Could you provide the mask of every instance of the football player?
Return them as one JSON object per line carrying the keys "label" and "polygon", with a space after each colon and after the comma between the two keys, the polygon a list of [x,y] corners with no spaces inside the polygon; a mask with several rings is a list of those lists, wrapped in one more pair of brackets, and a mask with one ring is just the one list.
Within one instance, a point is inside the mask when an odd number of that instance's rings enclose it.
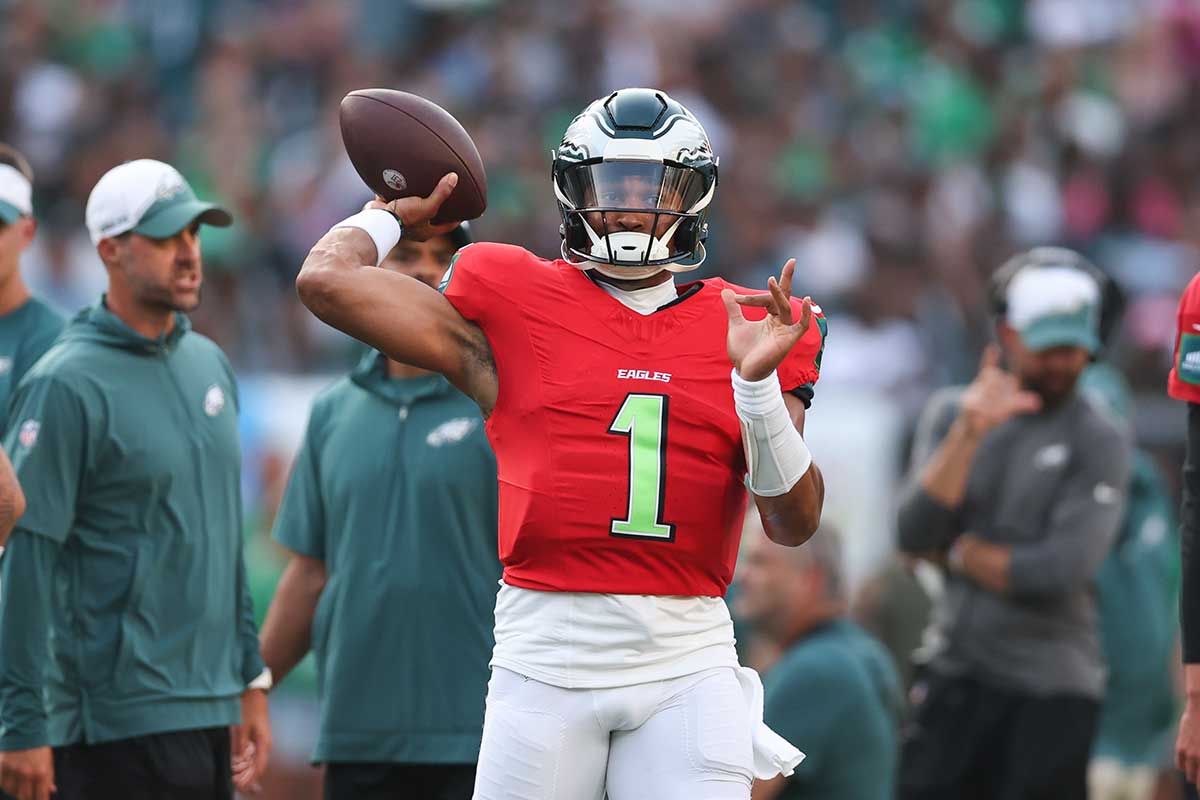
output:
{"label": "football player", "polygon": [[818,373],[825,325],[812,301],[790,298],[794,260],[757,295],[717,278],[678,285],[673,277],[703,262],[707,213],[717,185],[717,162],[701,124],[687,109],[661,91],[627,88],[595,101],[570,125],[552,163],[553,189],[562,215],[562,258],[549,262],[515,246],[478,242],[459,251],[438,292],[399,274],[369,268],[402,237],[421,240],[454,227],[430,222],[458,179],[448,174],[429,197],[372,203],[327,233],[310,252],[296,281],[302,300],[319,318],[402,361],[440,372],[480,405],[499,464],[499,536],[504,575],[496,606],[496,639],[475,792],[479,800],[599,799],[749,798],[753,779],[789,773],[803,755],[761,723],[761,687],[756,674],[738,666],[725,592],[733,572],[748,484],[768,535],[779,544],[800,545],[817,529],[823,501],[823,481],[802,438],[804,417]]}

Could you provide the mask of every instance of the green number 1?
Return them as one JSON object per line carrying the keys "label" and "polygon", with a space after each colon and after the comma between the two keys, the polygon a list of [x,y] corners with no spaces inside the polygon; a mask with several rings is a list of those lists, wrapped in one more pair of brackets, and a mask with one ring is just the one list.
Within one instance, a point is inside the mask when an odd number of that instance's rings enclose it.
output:
{"label": "green number 1", "polygon": [[607,432],[628,437],[630,460],[628,494],[628,516],[623,519],[612,519],[610,532],[616,536],[674,541],[675,524],[664,522],[661,517],[665,490],[665,470],[667,435],[668,397],[664,395],[631,393],[626,397]]}

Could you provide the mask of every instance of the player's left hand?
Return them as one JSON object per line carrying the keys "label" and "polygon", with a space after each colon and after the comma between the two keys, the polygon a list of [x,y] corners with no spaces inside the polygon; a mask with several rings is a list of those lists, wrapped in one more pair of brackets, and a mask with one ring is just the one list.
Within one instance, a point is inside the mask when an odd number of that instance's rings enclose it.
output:
{"label": "player's left hand", "polygon": [[248,689],[243,692],[241,701],[242,722],[231,729],[232,741],[232,767],[234,783],[239,792],[256,794],[261,788],[257,782],[265,772],[273,745],[268,712],[267,693],[260,689]]}
{"label": "player's left hand", "polygon": [[[813,304],[811,298],[805,297],[799,320],[795,321],[790,299],[795,259],[790,259],[785,263],[778,281],[773,277],[768,279],[768,294],[740,295],[728,289],[722,291],[722,298],[728,314],[727,353],[742,379],[749,381],[762,380],[778,367],[791,349],[803,336],[811,325]],[[748,321],[739,306],[764,307],[768,312],[764,320]]]}

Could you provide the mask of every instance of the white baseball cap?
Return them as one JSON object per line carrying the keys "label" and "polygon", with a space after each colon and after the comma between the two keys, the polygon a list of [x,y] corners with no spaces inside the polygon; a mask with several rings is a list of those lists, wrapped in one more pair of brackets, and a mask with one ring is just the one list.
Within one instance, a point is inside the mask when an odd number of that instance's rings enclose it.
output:
{"label": "white baseball cap", "polygon": [[1095,280],[1077,268],[1065,266],[1021,269],[1013,278],[1007,290],[1007,322],[1020,333],[1027,347],[1035,352],[1061,346],[1077,346],[1094,353],[1100,348],[1099,325],[1100,290]]}
{"label": "white baseball cap", "polygon": [[232,215],[220,205],[200,201],[182,175],[172,166],[153,159],[140,159],[121,164],[111,169],[101,177],[89,196],[85,214],[86,225],[93,243],[131,231],[155,239],[170,238],[196,221],[220,227],[232,224]]}
{"label": "white baseball cap", "polygon": [[32,215],[32,188],[30,182],[20,171],[8,164],[0,164],[0,221],[6,224],[11,224],[21,217]]}

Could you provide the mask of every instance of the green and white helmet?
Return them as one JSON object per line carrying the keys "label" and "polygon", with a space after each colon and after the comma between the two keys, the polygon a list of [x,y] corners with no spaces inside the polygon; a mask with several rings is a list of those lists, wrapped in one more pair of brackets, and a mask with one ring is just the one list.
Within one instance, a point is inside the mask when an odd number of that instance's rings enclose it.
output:
{"label": "green and white helmet", "polygon": [[666,269],[680,272],[696,268],[705,258],[706,216],[717,186],[717,164],[707,136],[699,121],[685,107],[662,91],[642,88],[623,89],[591,103],[569,126],[559,147],[553,152],[552,181],[561,216],[562,254],[567,261],[583,269],[595,268],[616,279],[639,279]]}

